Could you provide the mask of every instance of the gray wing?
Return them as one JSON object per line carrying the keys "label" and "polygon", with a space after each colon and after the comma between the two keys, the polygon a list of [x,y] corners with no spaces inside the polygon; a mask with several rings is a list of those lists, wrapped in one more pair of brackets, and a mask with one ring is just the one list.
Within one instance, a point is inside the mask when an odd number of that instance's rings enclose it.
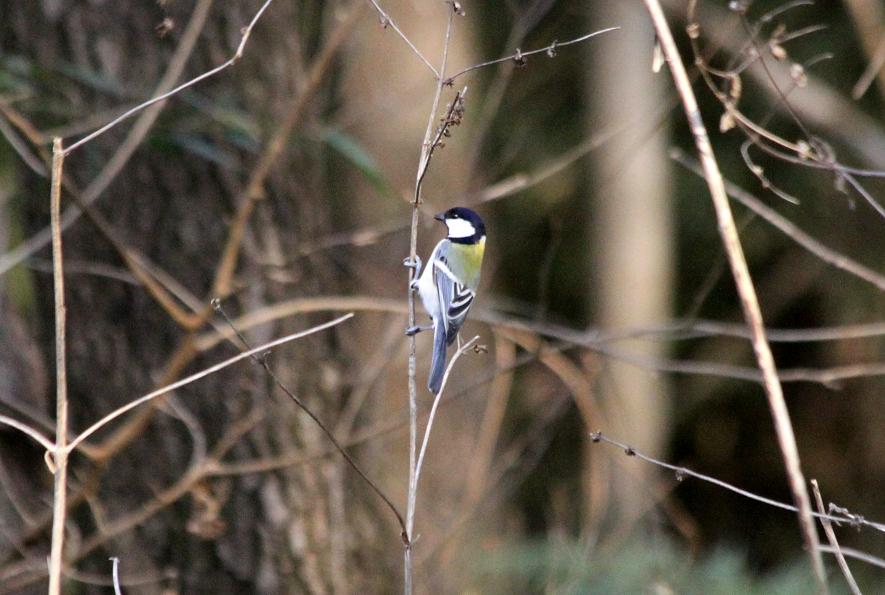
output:
{"label": "gray wing", "polygon": [[440,309],[444,316],[447,344],[453,343],[465,319],[475,297],[475,292],[462,284],[450,270],[447,259],[449,243],[440,246],[434,264],[434,277],[439,299]]}

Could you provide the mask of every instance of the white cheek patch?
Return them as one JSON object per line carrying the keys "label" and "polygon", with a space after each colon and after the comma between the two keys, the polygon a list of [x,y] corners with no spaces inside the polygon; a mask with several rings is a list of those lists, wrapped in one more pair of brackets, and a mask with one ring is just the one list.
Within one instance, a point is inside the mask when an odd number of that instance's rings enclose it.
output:
{"label": "white cheek patch", "polygon": [[475,236],[475,228],[469,221],[462,219],[446,219],[445,222],[448,228],[448,236],[451,238],[465,238]]}

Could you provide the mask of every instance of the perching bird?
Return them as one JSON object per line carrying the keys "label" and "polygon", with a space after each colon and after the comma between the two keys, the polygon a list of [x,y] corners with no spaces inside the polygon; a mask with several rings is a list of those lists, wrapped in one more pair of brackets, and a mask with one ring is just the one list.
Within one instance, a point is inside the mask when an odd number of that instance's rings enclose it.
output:
{"label": "perching bird", "polygon": [[[448,236],[437,244],[423,273],[412,284],[412,288],[418,290],[424,306],[433,321],[430,327],[412,327],[407,330],[408,335],[433,328],[434,333],[433,352],[428,384],[429,390],[435,394],[439,393],[444,375],[446,358],[446,348],[454,342],[472,304],[478,287],[486,240],[486,231],[484,223],[477,213],[467,208],[455,207],[434,217],[447,225]],[[413,264],[416,268],[415,277],[420,273],[421,265],[420,259]]]}

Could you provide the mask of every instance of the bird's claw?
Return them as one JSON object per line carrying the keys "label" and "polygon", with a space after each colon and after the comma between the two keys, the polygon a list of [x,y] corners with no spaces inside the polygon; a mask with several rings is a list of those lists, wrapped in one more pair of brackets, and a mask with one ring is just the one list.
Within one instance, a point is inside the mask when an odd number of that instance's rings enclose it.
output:
{"label": "bird's claw", "polygon": [[412,280],[409,287],[413,290],[417,288],[417,280],[420,275],[422,267],[422,261],[420,257],[416,255],[414,260],[407,258],[402,261],[404,266],[413,270],[412,276]]}

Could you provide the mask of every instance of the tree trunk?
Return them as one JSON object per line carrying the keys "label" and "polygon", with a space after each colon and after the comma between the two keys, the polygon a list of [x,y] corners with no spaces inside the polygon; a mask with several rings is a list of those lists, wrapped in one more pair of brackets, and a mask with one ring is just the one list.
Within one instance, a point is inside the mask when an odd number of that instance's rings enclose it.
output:
{"label": "tree trunk", "polygon": [[[588,45],[590,65],[585,92],[589,106],[588,134],[616,129],[615,137],[596,153],[591,170],[590,238],[592,291],[591,308],[597,325],[607,330],[647,326],[670,318],[673,281],[673,219],[670,201],[670,168],[667,157],[668,127],[663,124],[666,102],[664,79],[652,73],[654,32],[640,3],[630,2],[592,2],[592,28],[622,24],[627,26]],[[609,432],[650,452],[661,452],[667,436],[667,384],[664,378],[617,361],[607,360],[599,376],[598,395],[604,407]],[[591,487],[594,482],[612,482],[611,508],[619,522],[630,523],[646,509],[646,488],[656,472],[650,467],[639,468],[640,477],[624,474],[615,460],[610,478],[594,472],[592,462],[586,480]],[[618,345],[638,354],[661,355],[661,343],[627,342]],[[587,510],[587,519],[598,519],[603,511]]]}

